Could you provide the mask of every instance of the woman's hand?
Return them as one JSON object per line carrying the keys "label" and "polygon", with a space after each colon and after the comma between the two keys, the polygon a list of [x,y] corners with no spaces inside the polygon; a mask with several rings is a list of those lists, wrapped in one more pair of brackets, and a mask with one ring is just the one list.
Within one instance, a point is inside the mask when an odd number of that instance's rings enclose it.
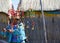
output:
{"label": "woman's hand", "polygon": [[12,33],[14,30],[10,29],[8,29],[10,30],[8,31]]}
{"label": "woman's hand", "polygon": [[3,28],[3,31],[6,32],[7,31],[6,28]]}

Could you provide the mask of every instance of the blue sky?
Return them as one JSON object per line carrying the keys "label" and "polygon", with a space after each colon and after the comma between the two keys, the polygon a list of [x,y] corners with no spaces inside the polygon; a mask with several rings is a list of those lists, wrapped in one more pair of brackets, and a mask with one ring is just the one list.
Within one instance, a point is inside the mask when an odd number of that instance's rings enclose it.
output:
{"label": "blue sky", "polygon": [[13,4],[15,10],[17,10],[17,5],[18,7],[19,0],[12,0],[12,4]]}

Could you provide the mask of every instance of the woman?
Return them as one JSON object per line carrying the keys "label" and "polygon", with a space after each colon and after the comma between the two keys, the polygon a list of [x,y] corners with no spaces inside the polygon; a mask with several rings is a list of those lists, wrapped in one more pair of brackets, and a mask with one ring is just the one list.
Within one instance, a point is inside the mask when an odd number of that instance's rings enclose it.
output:
{"label": "woman", "polygon": [[14,30],[17,29],[17,20],[15,19],[13,19],[11,23],[11,20],[10,22],[6,28],[7,32],[6,33],[8,39],[6,40],[10,43],[11,42],[17,42],[17,36],[13,34]]}

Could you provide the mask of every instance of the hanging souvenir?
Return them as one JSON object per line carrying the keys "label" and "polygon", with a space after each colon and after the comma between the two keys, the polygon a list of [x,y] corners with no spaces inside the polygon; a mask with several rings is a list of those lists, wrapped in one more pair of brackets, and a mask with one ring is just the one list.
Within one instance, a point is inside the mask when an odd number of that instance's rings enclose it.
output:
{"label": "hanging souvenir", "polygon": [[35,23],[32,19],[32,30],[34,30],[34,27]]}

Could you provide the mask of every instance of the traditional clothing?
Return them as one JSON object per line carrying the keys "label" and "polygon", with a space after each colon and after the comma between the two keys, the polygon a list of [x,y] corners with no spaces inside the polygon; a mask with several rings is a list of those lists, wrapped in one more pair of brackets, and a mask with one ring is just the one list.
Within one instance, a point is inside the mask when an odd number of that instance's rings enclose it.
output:
{"label": "traditional clothing", "polygon": [[[7,41],[10,42],[17,42],[17,36],[14,35],[13,32],[7,32],[12,29],[11,25],[8,25],[6,29],[7,30],[8,30],[6,33],[7,37],[8,37]],[[13,29],[13,30],[17,29],[17,28],[14,24]]]}
{"label": "traditional clothing", "polygon": [[17,36],[17,42],[24,43],[25,43],[26,36],[25,35],[24,25],[25,24],[22,23],[18,24],[17,30],[16,28],[13,33],[13,34]]}
{"label": "traditional clothing", "polygon": [[25,43],[26,35],[25,36],[24,24],[21,22],[22,23],[18,24],[18,29],[20,33],[18,40],[21,40],[23,42],[21,43]]}

